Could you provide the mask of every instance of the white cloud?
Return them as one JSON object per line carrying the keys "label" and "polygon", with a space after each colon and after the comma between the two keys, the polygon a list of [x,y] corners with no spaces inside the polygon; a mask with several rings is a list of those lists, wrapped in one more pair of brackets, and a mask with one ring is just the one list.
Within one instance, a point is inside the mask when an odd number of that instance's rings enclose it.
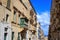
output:
{"label": "white cloud", "polygon": [[45,11],[47,12],[41,12],[41,14],[37,14],[37,18],[38,22],[42,23],[40,24],[42,25],[51,23],[49,22],[50,20],[50,16],[49,12]]}
{"label": "white cloud", "polygon": [[44,34],[48,34],[48,30],[50,22],[50,12],[46,11],[45,12],[41,12],[40,15],[38,12],[37,17],[38,23],[39,21],[42,27],[41,26],[42,30],[43,28]]}

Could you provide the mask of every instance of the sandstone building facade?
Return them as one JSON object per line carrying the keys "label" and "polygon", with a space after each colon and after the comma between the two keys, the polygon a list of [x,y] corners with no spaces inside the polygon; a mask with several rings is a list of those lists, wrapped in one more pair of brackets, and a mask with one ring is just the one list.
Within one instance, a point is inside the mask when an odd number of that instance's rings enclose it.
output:
{"label": "sandstone building facade", "polygon": [[[10,28],[11,32],[9,32],[7,31],[7,33],[3,33],[4,35],[2,38],[0,33],[0,40],[8,40],[9,39],[9,40],[36,40],[36,25],[37,25],[36,14],[32,6],[31,6],[31,3],[30,0],[0,0],[0,21],[1,23],[6,23],[7,26],[9,26],[10,25],[11,28]],[[9,30],[9,28],[8,27],[3,27],[4,25],[2,25],[3,28],[4,28],[4,30]],[[8,37],[8,33],[10,33],[11,36]],[[2,30],[0,32],[2,32]],[[8,24],[10,24],[8,25]],[[0,26],[1,26],[1,25]],[[1,28],[1,27],[0,27]],[[10,39],[9,39],[10,38]]]}
{"label": "sandstone building facade", "polygon": [[51,17],[49,30],[48,40],[60,40],[60,0],[52,0],[51,11]]}
{"label": "sandstone building facade", "polygon": [[37,23],[37,35],[36,33],[37,37],[37,40],[45,40],[44,33],[42,29],[41,30],[41,26],[40,23]]}

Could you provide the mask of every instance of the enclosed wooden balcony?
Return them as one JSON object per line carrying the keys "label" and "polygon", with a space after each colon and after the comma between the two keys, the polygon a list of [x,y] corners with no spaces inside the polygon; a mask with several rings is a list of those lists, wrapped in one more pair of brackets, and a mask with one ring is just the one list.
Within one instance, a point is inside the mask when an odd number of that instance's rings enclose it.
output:
{"label": "enclosed wooden balcony", "polygon": [[20,27],[27,28],[28,28],[28,19],[26,18],[20,18]]}

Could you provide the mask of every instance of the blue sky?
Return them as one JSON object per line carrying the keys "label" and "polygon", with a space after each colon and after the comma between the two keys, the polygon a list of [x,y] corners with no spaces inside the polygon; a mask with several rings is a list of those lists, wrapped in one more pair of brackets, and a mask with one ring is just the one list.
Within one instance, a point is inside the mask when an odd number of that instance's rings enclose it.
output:
{"label": "blue sky", "polygon": [[41,25],[42,30],[43,28],[44,34],[44,35],[48,35],[49,26],[50,22],[50,12],[51,4],[51,0],[31,0],[31,2],[37,14],[37,19],[39,23],[40,21]]}

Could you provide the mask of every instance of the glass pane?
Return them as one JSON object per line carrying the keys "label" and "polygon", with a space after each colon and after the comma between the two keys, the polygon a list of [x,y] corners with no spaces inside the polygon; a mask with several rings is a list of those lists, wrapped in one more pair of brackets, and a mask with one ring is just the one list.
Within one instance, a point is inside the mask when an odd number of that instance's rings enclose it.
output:
{"label": "glass pane", "polygon": [[24,25],[25,19],[20,19],[20,24],[23,25]]}
{"label": "glass pane", "polygon": [[18,40],[20,40],[20,33],[18,33]]}
{"label": "glass pane", "polygon": [[25,21],[24,17],[23,19],[22,17],[20,20],[20,25],[21,27],[25,27],[26,26]]}
{"label": "glass pane", "polygon": [[13,40],[14,36],[14,32],[12,32],[12,40]]}
{"label": "glass pane", "polygon": [[4,40],[6,40],[7,34],[6,32],[4,35]]}

